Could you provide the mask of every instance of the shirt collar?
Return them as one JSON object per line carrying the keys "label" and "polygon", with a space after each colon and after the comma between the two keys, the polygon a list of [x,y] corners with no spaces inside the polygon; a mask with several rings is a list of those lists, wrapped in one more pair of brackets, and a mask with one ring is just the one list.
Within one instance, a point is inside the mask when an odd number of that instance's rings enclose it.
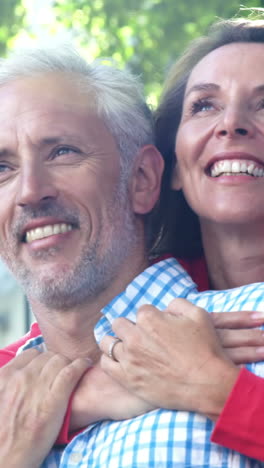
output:
{"label": "shirt collar", "polygon": [[[96,325],[94,332],[96,340],[99,344],[104,335],[108,334],[113,335],[111,325],[114,319],[118,317],[124,317],[135,322],[136,320],[136,314],[139,307],[145,304],[151,304],[161,310],[165,309],[171,301],[177,297],[185,297],[191,292],[196,292],[196,285],[175,258],[169,258],[158,262],[150,266],[141,273],[128,285],[124,291],[117,296],[101,310],[103,316]],[[27,349],[35,347],[42,351],[46,351],[46,347],[42,335],[28,339],[24,345],[20,347],[17,353],[18,354]]]}
{"label": "shirt collar", "polygon": [[172,300],[176,297],[186,297],[189,292],[196,292],[196,285],[188,274],[174,258],[169,258],[158,262],[150,266],[136,277],[126,288],[124,291],[117,296],[105,307],[100,311],[103,315],[95,327],[95,337],[97,342],[100,342],[104,335],[108,334],[113,335],[111,325],[114,319],[118,317],[124,317],[135,322],[136,320],[136,314],[139,307],[145,304],[152,304],[161,310],[165,309]]}

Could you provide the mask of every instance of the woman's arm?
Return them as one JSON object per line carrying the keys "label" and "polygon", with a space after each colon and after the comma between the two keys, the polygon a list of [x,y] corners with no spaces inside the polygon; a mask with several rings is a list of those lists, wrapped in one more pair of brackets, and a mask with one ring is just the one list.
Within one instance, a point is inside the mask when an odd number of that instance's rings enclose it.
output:
{"label": "woman's arm", "polygon": [[[102,359],[102,366],[112,377],[124,383],[139,396],[158,406],[199,412],[217,421],[212,437],[212,441],[256,459],[264,460],[264,445],[263,441],[264,425],[264,380],[243,369],[236,367],[231,361],[230,356],[238,362],[259,360],[263,359],[262,332],[258,330],[245,330],[245,333],[233,333],[236,326],[246,327],[260,325],[262,318],[250,312],[226,314],[219,314],[217,318],[181,299],[173,301],[165,314],[150,306],[144,307],[140,311],[136,325],[124,319],[116,319],[113,328],[122,341],[115,346],[115,356],[119,362],[115,362],[106,356],[112,337],[105,337],[100,345],[105,354]],[[213,327],[213,319],[219,328],[216,333]],[[226,346],[225,350],[221,347],[220,338]]]}
{"label": "woman's arm", "polygon": [[246,455],[253,458],[264,461],[264,403],[263,399],[264,391],[264,379],[253,374],[246,369],[242,369],[218,419],[211,438],[212,441],[218,444]]}

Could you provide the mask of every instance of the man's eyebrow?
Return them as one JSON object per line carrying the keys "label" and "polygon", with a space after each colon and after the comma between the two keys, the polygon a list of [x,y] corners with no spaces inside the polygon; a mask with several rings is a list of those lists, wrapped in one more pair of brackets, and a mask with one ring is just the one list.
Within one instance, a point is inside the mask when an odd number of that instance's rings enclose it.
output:
{"label": "man's eyebrow", "polygon": [[[38,147],[45,146],[50,146],[56,144],[61,144],[65,143],[68,138],[73,139],[75,138],[71,135],[64,135],[66,136],[54,137],[45,137],[40,140],[37,145]],[[1,148],[0,146],[0,157],[3,158],[3,157],[6,158],[11,157],[13,154],[14,153],[7,148],[3,147]]]}
{"label": "man's eyebrow", "polygon": [[65,136],[62,136],[58,137],[45,137],[40,140],[40,144],[47,145],[51,145],[60,143],[65,142],[66,137]]}
{"label": "man's eyebrow", "polygon": [[187,92],[185,96],[186,97],[190,94],[194,92],[201,91],[218,91],[220,88],[220,86],[214,83],[198,83],[194,85],[187,91]]}

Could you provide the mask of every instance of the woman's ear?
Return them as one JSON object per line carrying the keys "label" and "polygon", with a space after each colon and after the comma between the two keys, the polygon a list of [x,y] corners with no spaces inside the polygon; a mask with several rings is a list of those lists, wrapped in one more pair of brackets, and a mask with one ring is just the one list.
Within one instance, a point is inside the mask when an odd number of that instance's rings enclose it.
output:
{"label": "woman's ear", "polygon": [[154,207],[160,195],[161,183],[164,166],[164,162],[162,156],[154,145],[147,145],[141,148],[136,158],[136,161],[133,172],[131,188],[133,209],[135,214],[145,214],[151,211]]}
{"label": "woman's ear", "polygon": [[182,184],[181,179],[179,166],[176,159],[175,165],[173,169],[173,171],[171,181],[171,188],[174,190],[181,190],[182,188]]}

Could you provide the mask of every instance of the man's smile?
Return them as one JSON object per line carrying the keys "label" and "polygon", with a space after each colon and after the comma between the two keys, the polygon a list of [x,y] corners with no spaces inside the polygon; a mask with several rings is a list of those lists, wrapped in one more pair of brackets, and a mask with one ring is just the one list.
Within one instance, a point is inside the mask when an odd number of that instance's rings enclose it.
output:
{"label": "man's smile", "polygon": [[38,227],[27,231],[24,238],[26,243],[30,243],[36,240],[39,240],[56,234],[60,234],[65,233],[71,231],[74,227],[70,224],[62,223],[58,223],[56,224],[49,224],[45,226]]}

